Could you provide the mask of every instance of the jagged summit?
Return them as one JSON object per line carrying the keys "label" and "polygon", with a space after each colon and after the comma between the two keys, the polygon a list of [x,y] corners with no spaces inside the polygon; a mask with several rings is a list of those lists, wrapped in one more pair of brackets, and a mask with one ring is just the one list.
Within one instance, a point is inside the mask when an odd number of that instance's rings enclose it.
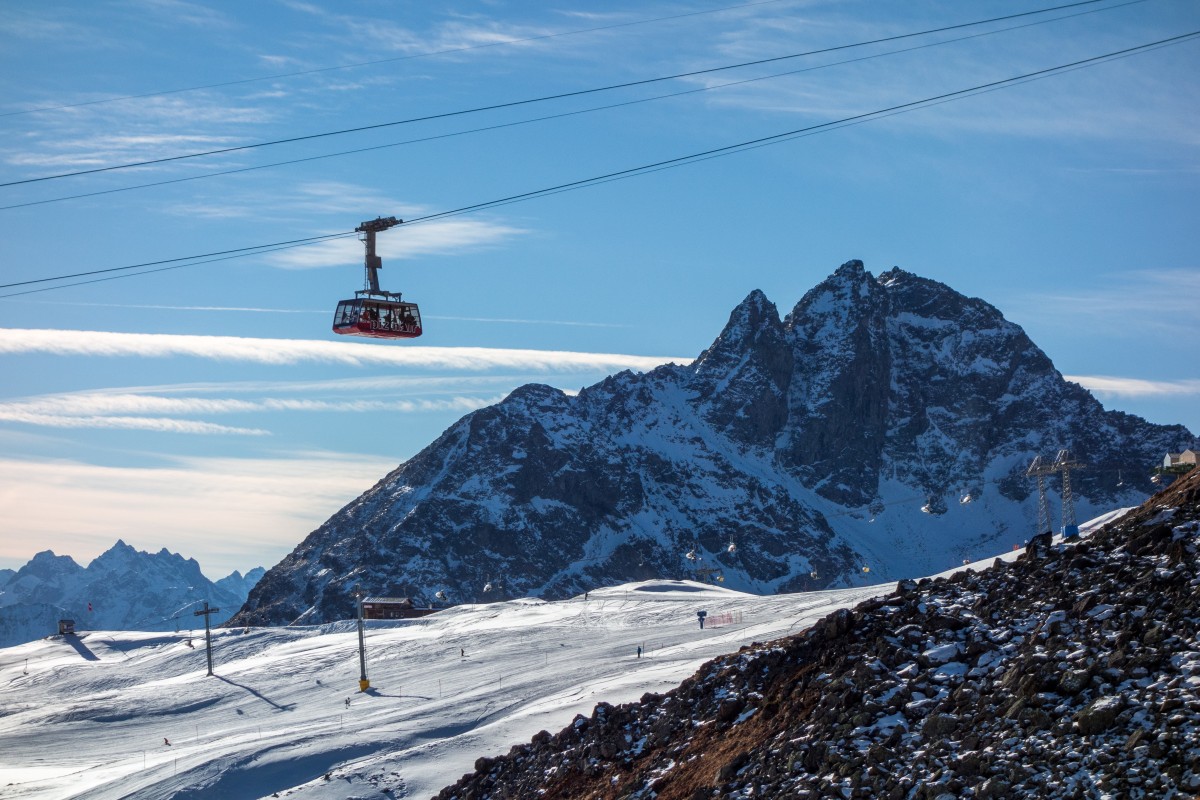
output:
{"label": "jagged summit", "polygon": [[202,573],[197,561],[163,549],[156,554],[140,551],[121,540],[91,561],[85,569],[68,556],[57,556],[51,551],[40,552],[11,576],[0,578],[0,648],[48,635],[55,631],[58,618],[74,618],[80,629],[176,630],[194,625],[190,612],[205,600],[222,609],[220,620],[228,617],[240,606],[263,571],[260,567],[243,576],[229,577],[212,584]]}
{"label": "jagged summit", "polygon": [[1066,447],[1093,467],[1072,479],[1081,515],[1137,502],[1152,489],[1147,479],[1118,480],[1120,466],[1128,477],[1192,436],[1181,426],[1161,426],[1105,409],[1080,386],[1066,382],[1024,332],[985,301],[966,297],[943,284],[894,268],[876,277],[853,259],[808,291],[783,319],[765,293],[753,290],[733,311],[717,338],[689,365],[665,365],[643,374],[622,371],[572,396],[547,386],[525,385],[494,406],[471,413],[315,531],[261,581],[234,622],[252,624],[325,621],[351,614],[350,584],[430,603],[440,591],[454,603],[530,594],[556,599],[602,585],[654,578],[722,576],[730,588],[764,594],[934,573],[981,549],[1003,549],[1028,537],[1036,520],[1036,501],[1023,472],[1034,456]]}

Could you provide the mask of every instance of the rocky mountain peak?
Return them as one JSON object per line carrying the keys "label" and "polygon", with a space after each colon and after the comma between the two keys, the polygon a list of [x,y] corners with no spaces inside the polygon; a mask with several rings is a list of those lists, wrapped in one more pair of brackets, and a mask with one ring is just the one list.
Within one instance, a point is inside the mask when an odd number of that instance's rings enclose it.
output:
{"label": "rocky mountain peak", "polygon": [[84,569],[69,556],[58,556],[51,549],[35,554],[31,560],[17,571],[17,576],[26,575],[43,579],[50,579],[62,575],[68,575],[80,572]]}
{"label": "rocky mountain peak", "polygon": [[709,348],[704,351],[693,364],[698,375],[707,372],[719,372],[737,363],[748,353],[755,352],[760,353],[783,342],[783,330],[777,309],[761,290],[753,290],[731,313],[729,319],[721,333]]}
{"label": "rocky mountain peak", "polygon": [[762,291],[753,291],[734,308],[719,336],[693,363],[617,374],[572,396],[545,385],[524,386],[494,406],[471,413],[314,532],[260,582],[234,624],[321,622],[349,613],[346,582],[360,581],[372,591],[430,601],[438,590],[460,602],[529,594],[558,599],[599,585],[651,578],[721,575],[729,588],[765,593],[929,574],[954,565],[973,550],[1017,544],[1030,536],[1038,503],[1023,472],[1034,456],[1068,448],[1092,467],[1072,479],[1080,519],[1137,501],[1151,490],[1143,468],[1191,434],[1181,427],[1153,425],[1132,416],[1107,411],[1081,387],[1067,383],[1025,333],[983,300],[967,298],[944,284],[894,268],[876,278],[857,260],[847,262],[804,295],[784,320]]}
{"label": "rocky mountain peak", "polygon": [[213,584],[202,573],[196,561],[165,549],[155,554],[139,551],[119,539],[112,547],[91,561],[86,569],[67,556],[57,556],[49,550],[36,555],[16,573],[0,582],[0,648],[51,634],[59,618],[74,618],[81,629],[174,630],[192,625],[191,611],[205,600],[223,609],[217,621],[229,617],[242,603],[263,571],[259,567],[236,580],[226,579]]}

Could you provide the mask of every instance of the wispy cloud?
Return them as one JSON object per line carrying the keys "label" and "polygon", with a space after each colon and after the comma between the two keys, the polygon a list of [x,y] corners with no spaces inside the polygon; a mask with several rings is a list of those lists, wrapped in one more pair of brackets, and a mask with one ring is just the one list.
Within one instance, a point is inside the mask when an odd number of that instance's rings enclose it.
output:
{"label": "wispy cloud", "polygon": [[[124,135],[95,135],[32,143],[34,148],[12,152],[4,158],[6,162],[17,167],[90,168],[136,159],[141,160],[199,149],[218,148],[230,144],[233,140],[227,137],[214,136],[140,133]],[[23,143],[28,147],[32,142]]]}
{"label": "wispy cloud", "polygon": [[[252,135],[244,131],[236,135],[229,134],[230,126],[248,127],[274,120],[274,113],[263,103],[231,102],[219,95],[206,92],[191,92],[186,94],[140,98],[89,107],[85,113],[46,111],[37,114],[53,114],[54,126],[6,139],[0,153],[0,159],[11,166],[29,169],[83,169],[171,157],[190,152],[218,149],[239,144]],[[101,94],[56,98],[57,102],[83,103],[107,98]],[[176,169],[177,164],[164,164],[140,169]],[[217,163],[206,159],[201,168],[216,168]]]}
{"label": "wispy cloud", "polygon": [[233,26],[232,21],[224,14],[203,5],[182,0],[130,0],[132,4],[140,8],[143,14],[157,17],[172,25],[184,24],[196,27],[224,30]]}
{"label": "wispy cloud", "polygon": [[1200,296],[1200,271],[1192,269],[1164,268],[1158,269],[1132,270],[1118,275],[1096,275],[1089,285],[1073,292],[1031,294],[1023,293],[1007,304],[1025,315],[1036,317],[1044,324],[1055,321],[1068,325],[1076,325],[1080,319],[1105,320],[1105,326],[1090,326],[1094,333],[1121,333],[1126,323],[1142,329],[1190,336],[1200,332],[1200,319],[1196,314],[1196,298]]}
{"label": "wispy cloud", "polygon": [[[1109,17],[1078,15],[1081,19],[1034,27],[1022,22],[1006,24],[1012,33],[975,28],[795,61],[794,69],[819,71],[732,87],[704,96],[711,105],[774,113],[820,123],[1066,64],[1164,38],[1174,33],[1147,24],[1097,30]],[[1163,141],[1193,146],[1200,142],[1191,110],[1200,99],[1200,87],[1180,85],[1172,76],[1195,65],[1185,43],[1179,47],[1090,66],[1005,89],[889,117],[885,125],[946,136],[962,131],[1043,138]],[[750,60],[764,53],[787,53],[897,35],[945,22],[911,15],[899,26],[894,20],[865,23],[860,19],[748,17],[743,25],[734,25],[723,35],[722,52],[732,60]],[[729,78],[706,76],[694,81],[706,85],[721,84]]]}
{"label": "wispy cloud", "polygon": [[261,414],[274,412],[413,413],[436,411],[468,412],[499,401],[500,396],[486,398],[462,396],[441,398],[329,400],[269,397],[252,400],[221,398],[164,396],[138,393],[116,393],[99,391],[45,396],[0,403],[0,421],[40,427],[76,429],[113,429],[208,435],[270,435],[266,429],[229,426],[206,421],[179,418],[192,415]]}
{"label": "wispy cloud", "polygon": [[[520,229],[480,219],[455,219],[425,223],[404,228],[395,235],[381,238],[377,245],[377,251],[385,259],[409,259],[421,256],[462,252],[499,243],[525,232]],[[362,244],[353,238],[324,241],[313,246],[276,252],[264,257],[267,262],[283,269],[312,269],[357,263],[361,263],[363,256]]]}
{"label": "wispy cloud", "polygon": [[1081,376],[1065,375],[1065,379],[1078,383],[1088,390],[1101,395],[1122,397],[1200,396],[1200,379],[1191,379],[1168,381],[1163,381],[1111,376]]}
{"label": "wispy cloud", "polygon": [[[409,219],[431,213],[434,209],[400,200],[366,186],[334,181],[312,181],[295,183],[285,192],[244,192],[234,197],[220,196],[209,202],[175,203],[165,209],[170,214],[191,218],[226,219],[250,218],[294,222],[297,217],[306,216],[318,221],[311,227],[329,233],[350,230],[346,220],[361,220],[364,208],[376,209],[378,213]],[[497,245],[529,231],[484,217],[459,217],[399,226],[378,239],[377,251],[386,260],[464,252]],[[301,248],[284,250],[264,256],[266,263],[285,269],[311,269],[362,263],[363,245],[355,238],[348,237]],[[337,220],[338,228],[327,228],[327,220]]]}
{"label": "wispy cloud", "polygon": [[279,411],[363,412],[386,411],[473,410],[501,399],[465,397],[427,400],[343,400],[339,401],[287,398],[267,398],[255,400],[189,397],[169,397],[131,393],[88,392],[46,396],[12,402],[0,402],[0,419],[11,419],[21,414],[70,417],[129,414],[219,414]]}
{"label": "wispy cloud", "polygon": [[381,375],[366,377],[289,381],[233,381],[186,383],[129,387],[107,390],[111,393],[156,394],[161,395],[184,394],[196,395],[211,394],[269,394],[278,395],[302,393],[310,397],[321,395],[344,397],[348,392],[360,397],[367,393],[382,396],[398,395],[403,397],[506,392],[513,387],[531,381],[529,376],[506,374],[469,374],[444,376]]}
{"label": "wispy cloud", "polygon": [[52,414],[39,414],[4,405],[0,405],[0,421],[43,427],[70,429],[101,429],[134,430],[185,434],[269,436],[269,432],[263,429],[228,426],[199,421],[158,417],[94,416],[83,417]]}
{"label": "wispy cloud", "polygon": [[143,334],[52,329],[0,329],[0,353],[103,357],[148,357],[155,358],[183,356],[221,361],[281,365],[304,363],[326,363],[358,366],[380,364],[415,368],[484,371],[496,369],[518,369],[539,371],[648,370],[667,362],[688,363],[693,359],[618,354],[467,347],[390,346],[327,341],[160,334]]}
{"label": "wispy cloud", "polygon": [[0,537],[0,557],[21,564],[47,541],[55,542],[55,549],[85,563],[121,538],[135,547],[156,551],[162,547],[161,531],[171,531],[171,549],[185,554],[216,553],[220,555],[200,559],[205,572],[211,579],[261,564],[271,566],[323,521],[397,465],[394,460],[356,454],[314,452],[262,459],[210,458],[177,459],[162,468],[101,466],[69,460],[0,460],[0,502],[6,530],[21,534]]}

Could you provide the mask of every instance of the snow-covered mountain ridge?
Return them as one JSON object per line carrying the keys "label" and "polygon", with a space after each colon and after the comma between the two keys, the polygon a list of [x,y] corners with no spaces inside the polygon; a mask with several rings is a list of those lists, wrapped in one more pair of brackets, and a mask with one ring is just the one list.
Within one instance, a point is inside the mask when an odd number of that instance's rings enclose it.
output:
{"label": "snow-covered mountain ridge", "polygon": [[222,611],[211,616],[215,625],[229,618],[245,600],[251,588],[266,571],[260,566],[243,576],[237,571],[214,583],[203,575],[197,562],[164,549],[154,554],[137,550],[121,540],[83,568],[68,556],[59,556],[48,550],[37,554],[20,569],[0,579],[0,648],[56,633],[58,619],[74,619],[80,629],[117,629],[157,631],[203,628],[203,622],[194,620],[192,612],[206,602]]}
{"label": "snow-covered mountain ridge", "polygon": [[314,622],[351,616],[351,587],[433,603],[438,591],[455,603],[518,596],[565,597],[598,585],[660,577],[723,577],[726,587],[763,594],[853,584],[939,572],[975,554],[1009,549],[1034,533],[1037,500],[1024,473],[1032,458],[1066,448],[1091,466],[1072,477],[1080,519],[1149,495],[1148,468],[1168,450],[1194,438],[1184,427],[1156,425],[1103,407],[1082,387],[1066,381],[1022,330],[986,303],[897,268],[875,277],[853,260],[815,287],[782,319],[766,296],[755,290],[735,309],[720,336],[690,365],[667,365],[644,374],[620,373],[571,397],[548,386],[524,385],[500,403],[468,415],[320,527],[264,577],[234,621],[237,625]]}

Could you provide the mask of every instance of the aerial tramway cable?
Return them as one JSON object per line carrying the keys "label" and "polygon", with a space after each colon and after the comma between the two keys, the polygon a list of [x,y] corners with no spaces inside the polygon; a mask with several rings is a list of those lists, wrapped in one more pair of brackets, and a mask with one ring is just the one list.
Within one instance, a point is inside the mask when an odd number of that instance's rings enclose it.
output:
{"label": "aerial tramway cable", "polygon": [[[409,219],[404,224],[416,224],[478,211],[685,165],[844,127],[992,91],[1157,49],[1183,43],[1200,37],[1200,30],[1125,49],[959,90],[785,132],[565,183]],[[0,285],[0,289],[136,269],[146,266],[183,262],[215,256],[236,257],[253,254],[271,247],[300,246],[327,239],[347,237],[351,231],[285,242],[240,248],[193,256],[170,259]],[[72,286],[77,284],[66,284],[36,290],[0,295],[2,298]],[[146,273],[131,273],[123,277]]]}
{"label": "aerial tramway cable", "polygon": [[211,89],[242,85],[270,80],[278,80],[350,69],[498,47],[629,27],[778,3],[785,0],[758,0],[748,3],[658,17],[526,37],[516,38],[379,59],[248,78],[230,80],[221,82],[119,96],[81,102],[40,107],[0,113],[0,118],[50,111],[69,109]]}
{"label": "aerial tramway cable", "polygon": [[248,144],[108,166],[42,176],[0,183],[0,188],[120,170],[287,144],[463,115],[609,91],[719,72],[894,41],[1028,16],[1097,3],[1104,0],[1081,0],[1073,3],[986,19],[860,42],[830,47],[663,76],[556,94],[392,121]]}
{"label": "aerial tramway cable", "polygon": [[1148,1],[1146,0],[1128,0],[1119,4],[967,35],[823,64],[647,97],[514,121],[393,142],[274,162],[173,178],[145,183],[30,201],[0,206],[0,211],[16,209],[207,179],[376,151],[478,133],[482,133],[674,98],[790,76],[956,43],[1115,9]]}

